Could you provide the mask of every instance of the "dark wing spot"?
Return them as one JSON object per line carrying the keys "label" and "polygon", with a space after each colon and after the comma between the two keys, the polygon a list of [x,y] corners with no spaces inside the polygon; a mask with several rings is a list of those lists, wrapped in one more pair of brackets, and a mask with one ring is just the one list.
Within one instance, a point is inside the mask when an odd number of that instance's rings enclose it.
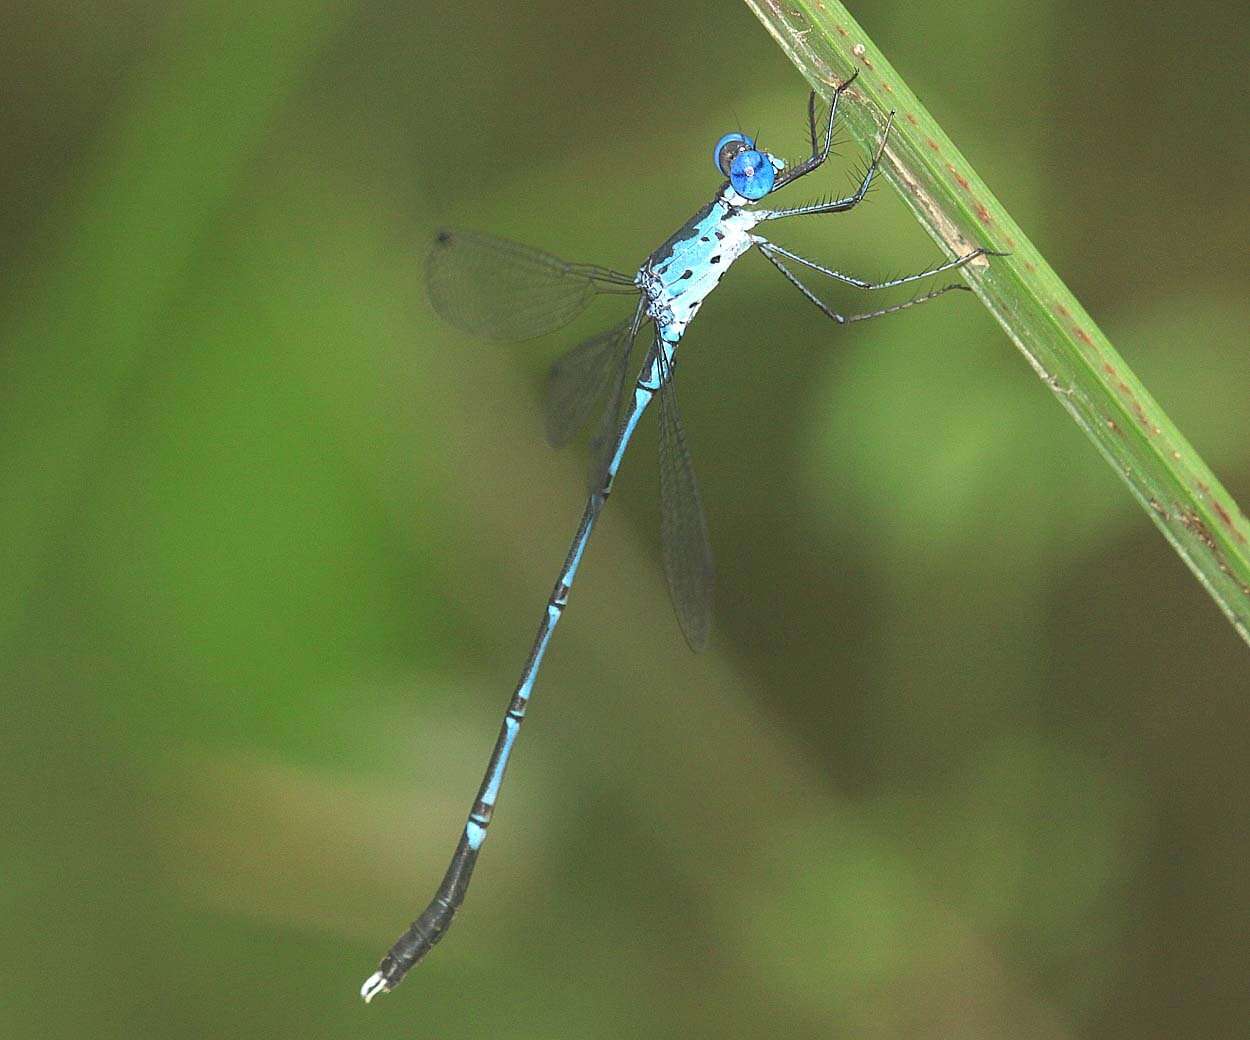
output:
{"label": "dark wing spot", "polygon": [[719,240],[723,240],[725,236],[721,231],[717,230],[714,233],[716,238]]}
{"label": "dark wing spot", "polygon": [[436,240],[438,243],[443,244],[450,242],[452,236],[450,231],[444,229],[437,232]]}
{"label": "dark wing spot", "polygon": [[687,269],[680,277],[681,281],[682,280],[690,279],[693,275],[693,269]]}
{"label": "dark wing spot", "polygon": [[716,254],[710,258],[709,262],[712,264],[716,264],[720,263],[721,259],[721,254]]}

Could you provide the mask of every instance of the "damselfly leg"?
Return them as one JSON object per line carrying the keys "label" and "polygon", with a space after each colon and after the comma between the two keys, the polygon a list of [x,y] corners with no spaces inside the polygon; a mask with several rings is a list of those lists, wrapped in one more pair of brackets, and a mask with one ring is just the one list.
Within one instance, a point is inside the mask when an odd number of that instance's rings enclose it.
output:
{"label": "damselfly leg", "polygon": [[761,248],[762,253],[774,267],[812,303],[826,316],[838,324],[843,325],[888,315],[937,298],[951,291],[961,290],[970,291],[970,287],[960,283],[950,284],[900,303],[873,311],[848,315],[844,315],[835,311],[826,304],[797,277],[781,260],[775,253]]}

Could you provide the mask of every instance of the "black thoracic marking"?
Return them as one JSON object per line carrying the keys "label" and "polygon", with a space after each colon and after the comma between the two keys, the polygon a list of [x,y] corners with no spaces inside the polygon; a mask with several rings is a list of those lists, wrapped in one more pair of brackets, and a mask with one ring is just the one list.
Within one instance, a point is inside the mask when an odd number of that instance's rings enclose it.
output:
{"label": "black thoracic marking", "polygon": [[524,712],[510,708],[507,713],[508,717],[519,723],[524,720],[525,716]]}
{"label": "black thoracic marking", "polygon": [[667,269],[671,265],[677,246],[697,239],[696,230],[719,203],[714,200],[703,207],[648,257],[647,266],[657,273],[661,273],[661,268]]}
{"label": "black thoracic marking", "polygon": [[684,280],[689,279],[693,276],[693,269],[688,269],[680,276],[680,280]]}
{"label": "black thoracic marking", "polygon": [[493,811],[493,807],[482,801],[478,801],[475,805],[471,814],[471,818],[476,818],[475,821],[481,824],[489,824]]}
{"label": "black thoracic marking", "polygon": [[560,603],[566,603],[570,592],[570,586],[562,582],[558,587],[553,598],[553,602]]}
{"label": "black thoracic marking", "polygon": [[565,609],[568,602],[553,598],[549,602],[550,606],[561,612]]}

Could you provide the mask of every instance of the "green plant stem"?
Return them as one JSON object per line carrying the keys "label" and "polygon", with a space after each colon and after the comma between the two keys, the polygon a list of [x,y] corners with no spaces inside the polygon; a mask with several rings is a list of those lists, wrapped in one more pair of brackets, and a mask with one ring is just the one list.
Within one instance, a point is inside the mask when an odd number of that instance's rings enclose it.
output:
{"label": "green plant stem", "polygon": [[1011,255],[965,266],[963,275],[1048,387],[1129,487],[1132,493],[1244,639],[1250,643],[1250,522],[1074,297],[841,3],[825,0],[745,0],[803,75],[824,97],[858,70],[840,113],[854,138],[867,150],[879,143],[887,112],[897,112],[881,169],[922,225],[951,257],[981,245],[1009,251]]}

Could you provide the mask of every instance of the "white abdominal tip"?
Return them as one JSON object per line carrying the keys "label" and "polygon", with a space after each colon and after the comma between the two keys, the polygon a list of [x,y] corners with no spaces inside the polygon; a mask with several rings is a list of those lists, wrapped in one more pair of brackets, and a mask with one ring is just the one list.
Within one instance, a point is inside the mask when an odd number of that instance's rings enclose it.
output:
{"label": "white abdominal tip", "polygon": [[376,971],[366,979],[361,988],[360,993],[365,1002],[368,1003],[377,995],[388,990],[385,978],[380,971]]}

